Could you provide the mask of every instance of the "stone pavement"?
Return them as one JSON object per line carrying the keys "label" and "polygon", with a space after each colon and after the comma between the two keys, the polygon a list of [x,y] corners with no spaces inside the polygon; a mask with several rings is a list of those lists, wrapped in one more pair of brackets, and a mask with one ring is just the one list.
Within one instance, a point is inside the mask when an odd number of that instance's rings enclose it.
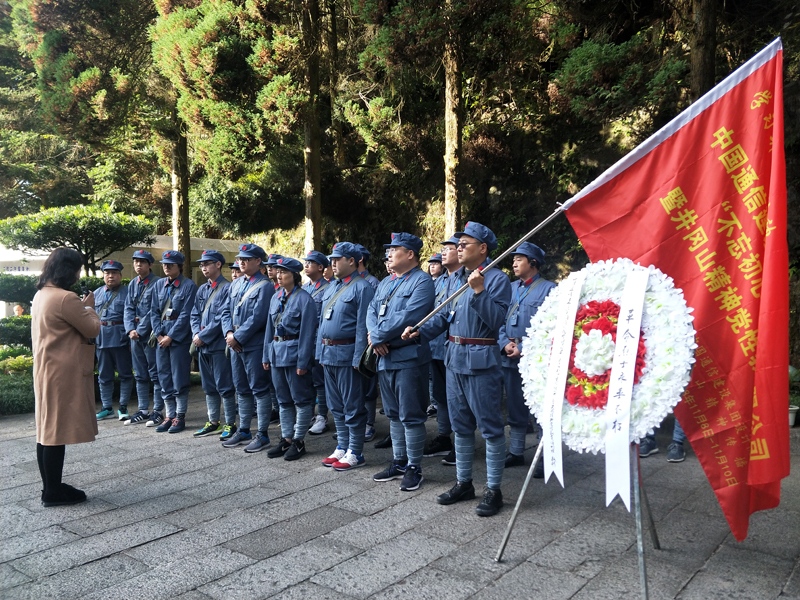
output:
{"label": "stone pavement", "polygon": [[[101,422],[97,441],[67,448],[64,480],[85,490],[90,498],[84,505],[43,509],[39,499],[41,484],[36,462],[33,415],[0,418],[0,598],[61,599],[261,599],[495,599],[525,598],[590,600],[640,597],[634,520],[619,500],[604,508],[604,457],[565,452],[565,488],[533,479],[502,563],[493,560],[527,471],[521,468],[507,470],[503,486],[507,507],[495,518],[479,518],[473,513],[477,500],[446,507],[435,504],[435,496],[452,486],[456,472],[436,458],[423,459],[424,483],[416,493],[399,492],[399,482],[375,483],[370,478],[390,460],[390,450],[365,449],[367,467],[341,474],[319,464],[335,447],[329,434],[307,438],[308,456],[294,463],[222,448],[216,438],[193,439],[191,433],[205,422],[205,407],[200,388],[193,388],[185,433],[172,435],[108,420]],[[795,474],[784,480],[781,507],[753,515],[748,540],[736,543],[696,459],[690,452],[684,464],[668,464],[664,455],[669,438],[659,434],[660,453],[641,462],[663,550],[655,551],[645,538],[651,599],[800,598],[800,478]],[[483,443],[477,441],[475,487],[485,483]],[[793,430],[793,471],[800,467],[800,429]],[[387,433],[388,423],[380,416],[377,440]],[[533,457],[535,436],[529,436],[528,462]],[[280,434],[271,426],[272,441]]]}

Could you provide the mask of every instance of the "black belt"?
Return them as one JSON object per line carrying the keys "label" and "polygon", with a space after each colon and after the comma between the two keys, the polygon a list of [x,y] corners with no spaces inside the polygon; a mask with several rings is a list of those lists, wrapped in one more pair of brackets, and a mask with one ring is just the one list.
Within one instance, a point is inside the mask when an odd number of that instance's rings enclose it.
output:
{"label": "black belt", "polygon": [[104,326],[108,326],[119,325],[123,324],[123,321],[101,321],[101,325]]}
{"label": "black belt", "polygon": [[483,346],[497,345],[497,340],[493,338],[469,338],[458,336],[448,336],[448,340],[456,344],[463,345],[485,345]]}
{"label": "black belt", "polygon": [[354,344],[356,340],[353,338],[341,339],[337,340],[322,338],[323,345],[328,346],[333,346]]}
{"label": "black belt", "polygon": [[289,341],[299,339],[300,335],[286,335],[284,336],[275,336],[274,335],[273,340],[277,342]]}

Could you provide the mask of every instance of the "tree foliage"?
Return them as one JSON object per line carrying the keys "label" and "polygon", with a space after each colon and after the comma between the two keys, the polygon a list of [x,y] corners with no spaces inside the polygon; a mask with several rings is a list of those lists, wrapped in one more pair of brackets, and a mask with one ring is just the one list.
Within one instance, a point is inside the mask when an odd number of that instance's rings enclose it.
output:
{"label": "tree foliage", "polygon": [[4,273],[0,273],[0,301],[11,303],[17,303],[30,304],[37,290],[36,285],[38,280],[38,276],[19,275],[15,275]]}
{"label": "tree foliage", "polygon": [[[304,78],[310,53],[320,58],[319,91],[323,246],[348,236],[374,248],[393,230],[440,231],[445,145],[443,46],[455,32],[462,60],[463,128],[461,171],[462,218],[483,221],[509,243],[691,103],[691,47],[694,30],[691,0],[618,1],[586,0],[326,0],[320,3],[322,40],[312,47],[305,44],[304,0],[158,0],[154,5],[126,0],[16,0],[13,35],[23,54],[0,56],[24,74],[11,97],[20,132],[29,133],[35,120],[57,124],[67,148],[76,148],[75,140],[98,140],[103,150],[82,166],[91,201],[160,215],[162,225],[170,221],[167,173],[175,114],[185,120],[190,160],[189,193],[194,234],[244,236],[281,227],[292,229],[303,221],[304,125],[310,100]],[[718,82],[779,34],[784,38],[786,74],[786,149],[791,203],[796,206],[800,176],[798,54],[800,28],[794,3],[788,0],[716,2],[714,79]],[[551,224],[536,240],[563,270],[585,258],[568,224],[563,220]],[[800,261],[800,210],[790,210],[790,244],[794,265]],[[34,88],[43,100],[28,110],[21,94]],[[37,165],[26,171],[31,176],[44,171]]]}
{"label": "tree foliage", "polygon": [[0,218],[38,211],[42,207],[48,207],[80,203],[91,189],[86,170],[91,165],[91,154],[85,146],[58,135],[43,123],[41,116],[41,104],[36,75],[32,62],[18,52],[17,41],[12,25],[11,10],[8,4],[0,2]]}
{"label": "tree foliage", "polygon": [[81,252],[86,273],[95,272],[102,261],[114,252],[124,250],[134,244],[152,245],[155,241],[152,222],[144,217],[113,212],[108,205],[79,205],[49,209],[30,215],[20,215],[0,222],[0,243],[7,247],[25,252],[46,251],[65,246]]}

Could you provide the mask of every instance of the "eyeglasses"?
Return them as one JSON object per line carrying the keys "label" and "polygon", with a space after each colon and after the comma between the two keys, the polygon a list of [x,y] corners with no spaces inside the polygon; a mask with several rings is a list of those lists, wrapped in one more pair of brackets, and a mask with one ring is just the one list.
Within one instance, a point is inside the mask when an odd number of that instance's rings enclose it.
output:
{"label": "eyeglasses", "polygon": [[258,260],[259,261],[261,260],[255,257],[239,257],[238,259],[240,263],[254,261]]}
{"label": "eyeglasses", "polygon": [[479,244],[482,242],[462,242],[464,241],[457,243],[457,249],[461,250],[465,249],[468,245],[475,244]]}

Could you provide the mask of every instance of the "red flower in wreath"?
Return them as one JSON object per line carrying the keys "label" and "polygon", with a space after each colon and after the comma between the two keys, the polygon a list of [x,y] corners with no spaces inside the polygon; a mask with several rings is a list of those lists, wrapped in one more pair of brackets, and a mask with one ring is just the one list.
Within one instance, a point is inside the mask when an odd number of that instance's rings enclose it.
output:
{"label": "red flower in wreath", "polygon": [[[591,301],[581,306],[577,313],[569,365],[569,373],[566,390],[566,399],[570,404],[593,409],[605,408],[608,400],[608,393],[610,368],[603,373],[590,376],[575,365],[575,360],[577,345],[582,335],[588,335],[593,330],[599,331],[602,336],[610,334],[616,344],[617,325],[620,307],[610,299],[603,302]],[[640,335],[635,369],[634,384],[638,383],[645,365],[644,357],[646,349],[643,339]]]}

